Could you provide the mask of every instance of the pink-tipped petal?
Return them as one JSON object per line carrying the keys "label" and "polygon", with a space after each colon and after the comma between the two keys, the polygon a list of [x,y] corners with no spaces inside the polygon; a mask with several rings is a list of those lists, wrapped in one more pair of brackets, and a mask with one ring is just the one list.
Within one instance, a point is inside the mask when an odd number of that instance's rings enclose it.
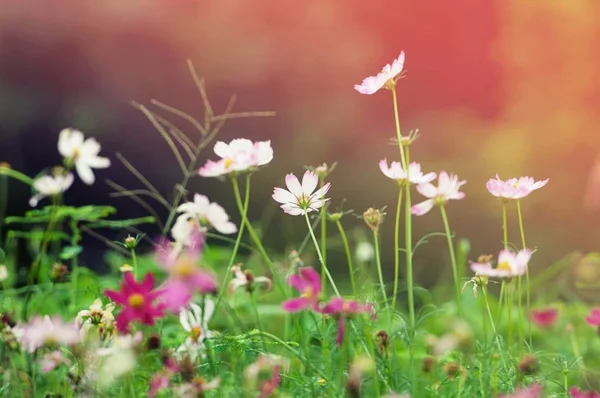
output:
{"label": "pink-tipped petal", "polygon": [[425,214],[429,212],[432,208],[434,204],[433,199],[429,199],[427,200],[417,204],[413,205],[411,209],[411,213],[416,216],[420,216]]}
{"label": "pink-tipped petal", "polygon": [[301,297],[299,298],[295,298],[287,300],[282,303],[282,307],[285,311],[290,312],[298,312],[302,310],[310,308],[312,305],[311,301]]}
{"label": "pink-tipped petal", "polygon": [[297,197],[297,198],[302,197],[303,193],[302,186],[299,181],[297,177],[293,174],[287,174],[285,178],[286,185],[288,189],[293,195]]}

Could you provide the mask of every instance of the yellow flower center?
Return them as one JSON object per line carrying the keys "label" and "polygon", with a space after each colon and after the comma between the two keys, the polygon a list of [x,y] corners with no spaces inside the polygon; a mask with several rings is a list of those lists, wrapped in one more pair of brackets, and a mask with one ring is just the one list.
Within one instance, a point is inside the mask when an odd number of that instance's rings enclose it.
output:
{"label": "yellow flower center", "polygon": [[174,268],[174,273],[176,276],[183,277],[187,277],[191,275],[193,273],[194,269],[194,264],[190,258],[184,257],[179,260],[178,261]]}
{"label": "yellow flower center", "polygon": [[498,264],[497,269],[502,270],[511,271],[511,267],[509,263],[505,261],[505,262]]}
{"label": "yellow flower center", "polygon": [[233,160],[231,159],[226,159],[224,163],[225,170],[226,169],[227,169],[233,164]]}
{"label": "yellow flower center", "polygon": [[202,335],[202,331],[200,327],[199,326],[195,326],[191,329],[190,333],[190,337],[192,341],[197,342],[201,335]]}
{"label": "yellow flower center", "polygon": [[143,295],[142,295],[138,293],[133,293],[135,294],[130,295],[128,301],[129,305],[134,308],[139,308],[143,306],[145,300]]}
{"label": "yellow flower center", "polygon": [[309,298],[309,299],[313,297],[314,295],[314,293],[313,288],[309,287],[307,287],[303,292],[301,296],[305,298]]}

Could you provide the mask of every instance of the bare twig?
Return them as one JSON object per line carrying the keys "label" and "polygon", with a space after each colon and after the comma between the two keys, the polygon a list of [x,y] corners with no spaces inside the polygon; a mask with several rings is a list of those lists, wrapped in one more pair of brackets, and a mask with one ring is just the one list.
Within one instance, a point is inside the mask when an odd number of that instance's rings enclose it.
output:
{"label": "bare twig", "polygon": [[[128,196],[137,203],[150,213],[155,219],[158,226],[161,230],[164,228],[164,224],[160,220],[160,218],[154,209],[145,201],[136,194],[128,195]],[[126,192],[127,189],[117,184],[110,180],[106,180],[105,182],[114,189],[119,192]],[[158,200],[155,196],[151,196],[154,198]]]}
{"label": "bare twig", "polygon": [[[123,187],[119,187],[117,192],[110,193],[109,196],[112,197],[121,197],[138,196],[143,195],[152,197],[165,207],[167,210],[171,210],[171,206],[168,202],[164,202],[161,198],[157,198],[153,193],[149,191],[144,189],[130,190],[126,189]],[[108,185],[113,185],[113,189],[118,185],[112,182]]]}
{"label": "bare twig", "polygon": [[116,156],[126,167],[132,174],[136,177],[151,191],[156,195],[166,201],[166,200],[160,193],[141,173],[128,161],[126,159],[121,153],[117,152]]}
{"label": "bare twig", "polygon": [[218,121],[226,119],[242,118],[257,117],[268,117],[275,116],[277,112],[271,111],[257,111],[253,112],[241,112],[225,114],[214,116],[211,121]]}
{"label": "bare twig", "polygon": [[158,121],[162,124],[169,129],[169,131],[186,152],[190,159],[193,157],[194,150],[196,149],[196,145],[175,125],[159,115],[151,111],[150,111],[156,119]]}
{"label": "bare twig", "polygon": [[81,225],[80,228],[83,232],[85,232],[94,237],[102,241],[108,246],[116,250],[125,255],[130,255],[129,251],[122,247],[116,244],[109,239],[105,237],[99,233],[89,228],[84,225]]}
{"label": "bare twig", "polygon": [[199,91],[202,98],[205,110],[205,129],[207,133],[209,124],[210,126],[210,121],[214,114],[207,95],[204,80],[198,76],[192,63],[191,60],[188,59],[187,63],[191,74],[194,81]]}
{"label": "bare twig", "polygon": [[192,116],[182,111],[177,109],[157,100],[153,99],[152,98],[151,103],[164,110],[176,115],[186,120],[191,124],[197,129],[198,129],[203,136],[206,135],[207,132],[203,126]]}

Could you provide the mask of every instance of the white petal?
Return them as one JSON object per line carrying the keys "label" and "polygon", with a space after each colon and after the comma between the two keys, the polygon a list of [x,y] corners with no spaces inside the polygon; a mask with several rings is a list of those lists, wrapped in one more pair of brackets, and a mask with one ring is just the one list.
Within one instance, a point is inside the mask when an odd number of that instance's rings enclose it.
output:
{"label": "white petal", "polygon": [[288,189],[291,193],[297,197],[302,197],[303,193],[302,187],[297,177],[293,174],[287,174],[285,178],[286,185]]}
{"label": "white petal", "polygon": [[76,162],[75,165],[78,174],[81,179],[84,183],[88,185],[92,185],[94,183],[95,179],[92,169],[86,164],[81,162]]}
{"label": "white petal", "polygon": [[302,192],[306,195],[311,195],[312,193],[316,188],[319,182],[319,179],[317,175],[313,172],[309,170],[307,170],[304,175],[302,181]]}

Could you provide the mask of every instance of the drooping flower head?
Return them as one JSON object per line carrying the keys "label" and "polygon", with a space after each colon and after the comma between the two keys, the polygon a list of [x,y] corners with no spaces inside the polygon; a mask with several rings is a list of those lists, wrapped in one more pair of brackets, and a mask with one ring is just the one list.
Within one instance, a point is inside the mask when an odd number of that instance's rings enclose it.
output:
{"label": "drooping flower head", "polygon": [[549,179],[537,182],[531,177],[512,178],[505,181],[501,180],[497,174],[495,179],[490,179],[486,184],[486,188],[493,196],[504,199],[504,200],[519,199],[526,197],[535,190],[540,189],[548,183]]}
{"label": "drooping flower head", "polygon": [[538,327],[545,328],[551,327],[556,322],[558,315],[558,310],[555,308],[548,308],[546,309],[532,310],[530,314],[530,318],[532,322],[536,324]]}
{"label": "drooping flower head", "polygon": [[287,300],[282,303],[283,309],[289,312],[297,312],[306,309],[317,309],[319,297],[321,290],[321,281],[320,276],[312,267],[303,267],[298,269],[298,274],[293,275],[288,278],[288,283],[301,294],[301,297]]}
{"label": "drooping flower head", "polygon": [[79,343],[80,337],[78,330],[73,324],[64,322],[61,318],[56,316],[51,318],[47,315],[43,317],[36,316],[31,319],[29,323],[22,326],[15,326],[13,330],[23,346],[27,351],[32,352],[36,351],[39,347],[56,345],[63,346],[70,346]]}
{"label": "drooping flower head", "polygon": [[408,181],[412,184],[424,184],[433,181],[436,177],[436,173],[433,172],[425,174],[421,171],[421,165],[415,162],[410,163],[408,167],[408,173],[403,167],[400,162],[394,161],[388,166],[387,159],[382,159],[379,164],[380,169],[385,176],[396,181],[400,184],[406,184]]}
{"label": "drooping flower head", "polygon": [[263,287],[266,291],[272,289],[272,283],[271,279],[265,276],[254,276],[250,270],[243,270],[240,263],[239,265],[232,266],[231,270],[233,277],[228,285],[229,294],[233,294],[238,289],[243,288],[246,292],[251,293],[259,286]]}
{"label": "drooping flower head", "polygon": [[476,262],[471,264],[471,268],[477,275],[498,278],[510,278],[524,275],[527,269],[528,263],[531,257],[532,252],[527,248],[516,253],[510,250],[504,250],[500,251],[496,268],[492,267],[491,262]]}
{"label": "drooping flower head", "polygon": [[92,169],[95,168],[102,169],[110,166],[110,159],[98,156],[101,148],[98,142],[93,138],[84,139],[83,133],[74,129],[68,128],[62,130],[59,135],[58,146],[58,151],[69,163],[74,164],[76,171],[83,182],[89,185],[94,184],[95,178]]}
{"label": "drooping flower head", "polygon": [[166,308],[174,312],[178,312],[189,303],[194,293],[199,293],[203,295],[215,293],[217,290],[217,283],[213,274],[199,266],[199,262],[201,251],[200,245],[193,245],[180,252],[177,247],[171,248],[166,242],[157,247],[157,263],[170,275],[161,287],[162,293],[161,300],[164,304]]}
{"label": "drooping flower head", "polygon": [[595,308],[591,309],[590,313],[585,319],[589,326],[596,327],[600,326],[600,308]]}
{"label": "drooping flower head", "polygon": [[31,198],[29,202],[30,206],[33,207],[37,206],[39,201],[46,197],[52,197],[60,194],[66,191],[72,184],[74,180],[74,177],[72,173],[62,174],[64,173],[57,173],[54,175],[45,175],[35,179],[33,186],[36,192]]}
{"label": "drooping flower head", "polygon": [[389,64],[385,65],[382,70],[375,76],[370,76],[364,79],[360,85],[355,85],[354,89],[360,93],[370,95],[375,93],[383,87],[387,89],[394,89],[397,80],[401,77],[401,73],[403,69],[405,58],[405,54],[403,50],[397,59],[394,60],[391,65]]}
{"label": "drooping flower head", "polygon": [[345,333],[345,326],[346,318],[358,313],[371,313],[373,309],[372,304],[362,304],[352,300],[346,300],[339,296],[333,298],[320,309],[319,312],[337,317],[338,321],[338,331],[336,339],[337,345],[340,346],[343,341]]}
{"label": "drooping flower head", "polygon": [[[188,202],[178,205],[177,212],[184,213],[178,217],[176,224],[183,222],[188,221],[190,234],[195,229],[205,230],[210,227],[214,228],[219,232],[223,234],[231,234],[237,232],[237,227],[229,219],[229,217],[223,207],[214,202],[211,203],[207,197],[199,194],[194,194],[194,202]],[[185,234],[172,231],[173,235],[183,235]],[[192,224],[195,220],[196,224]]]}
{"label": "drooping flower head", "polygon": [[440,206],[445,204],[448,200],[458,200],[463,199],[466,195],[459,189],[467,182],[463,180],[459,180],[457,175],[449,174],[442,170],[439,174],[437,187],[430,183],[419,184],[416,190],[428,199],[420,203],[414,205],[411,210],[412,214],[418,216],[423,215],[430,211],[433,206],[436,205]]}
{"label": "drooping flower head", "polygon": [[110,290],[105,290],[104,294],[114,302],[123,308],[116,319],[116,325],[119,331],[123,333],[127,332],[130,322],[137,321],[147,325],[154,325],[154,319],[164,316],[164,305],[161,303],[155,303],[161,296],[163,292],[159,290],[154,290],[154,276],[150,273],[146,274],[141,283],[138,283],[131,272],[124,272],[120,291]]}
{"label": "drooping flower head", "polygon": [[261,141],[253,143],[250,139],[234,139],[228,144],[224,142],[220,141],[215,144],[214,149],[215,154],[222,159],[215,161],[209,160],[205,165],[200,168],[199,175],[205,177],[218,177],[231,174],[235,174],[254,170],[259,167],[270,163],[273,158],[273,151],[270,141]]}
{"label": "drooping flower head", "polygon": [[323,187],[315,191],[319,182],[317,174],[311,171],[307,170],[302,179],[302,183],[300,183],[297,177],[293,174],[287,174],[285,179],[287,190],[281,188],[275,187],[272,197],[276,202],[281,203],[281,207],[285,213],[292,215],[304,215],[312,211],[316,211],[322,207],[328,199],[324,198],[330,187],[330,183],[325,184]]}

